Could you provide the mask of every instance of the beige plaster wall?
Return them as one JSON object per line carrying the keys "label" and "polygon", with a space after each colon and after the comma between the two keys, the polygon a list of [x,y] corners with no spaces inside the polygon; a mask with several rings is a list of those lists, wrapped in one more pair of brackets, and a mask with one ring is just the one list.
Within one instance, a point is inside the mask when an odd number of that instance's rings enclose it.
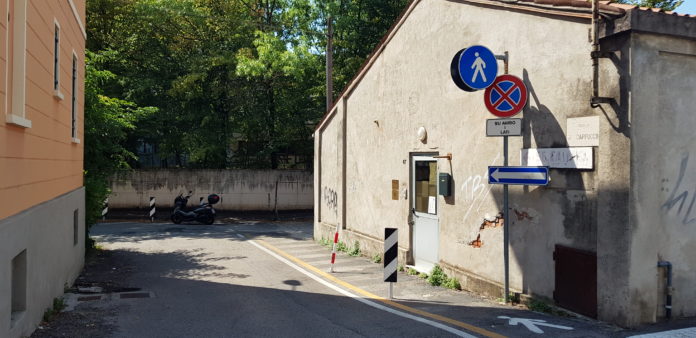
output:
{"label": "beige plaster wall", "polygon": [[654,320],[658,316],[664,316],[665,285],[661,278],[663,271],[657,268],[657,261],[670,261],[674,267],[673,316],[696,316],[696,275],[696,240],[696,135],[694,131],[696,120],[696,43],[692,40],[645,34],[633,34],[632,109],[633,114],[631,124],[633,139],[631,182],[632,193],[631,204],[634,217],[632,221],[632,242],[630,274],[630,291],[635,297],[631,305],[645,309],[632,318],[633,322]]}
{"label": "beige plaster wall", "polygon": [[321,155],[316,157],[319,164],[314,168],[322,168],[317,175],[318,180],[315,192],[319,198],[319,202],[315,207],[317,211],[319,222],[333,228],[337,227],[339,220],[339,204],[343,198],[339,196],[341,184],[341,148],[342,144],[341,129],[343,106],[343,101],[339,101],[336,106],[336,112],[324,129],[314,137],[319,139],[321,143],[321,148],[315,148],[315,152],[321,149]]}

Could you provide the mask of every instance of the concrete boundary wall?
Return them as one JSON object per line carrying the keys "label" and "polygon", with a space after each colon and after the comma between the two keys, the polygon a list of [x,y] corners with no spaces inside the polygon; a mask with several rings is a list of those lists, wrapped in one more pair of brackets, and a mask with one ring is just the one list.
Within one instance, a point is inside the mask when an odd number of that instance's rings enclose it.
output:
{"label": "concrete boundary wall", "polygon": [[213,193],[220,195],[222,201],[215,206],[218,210],[243,210],[266,211],[274,210],[277,201],[277,210],[313,209],[313,176],[311,172],[303,171],[273,170],[195,170],[173,169],[157,169],[155,170],[138,170],[122,172],[114,176],[111,181],[111,194],[109,198],[109,207],[113,209],[124,208],[148,208],[149,197],[155,197],[158,209],[167,210],[172,209],[174,199],[178,194],[193,191],[189,206],[198,204],[200,197],[205,197]]}

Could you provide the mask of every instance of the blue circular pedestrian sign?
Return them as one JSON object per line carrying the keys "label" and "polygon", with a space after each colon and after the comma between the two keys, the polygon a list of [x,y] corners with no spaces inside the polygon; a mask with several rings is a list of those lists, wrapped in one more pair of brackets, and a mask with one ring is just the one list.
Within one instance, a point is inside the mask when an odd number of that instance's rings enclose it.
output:
{"label": "blue circular pedestrian sign", "polygon": [[451,64],[451,75],[456,85],[461,89],[467,91],[475,91],[487,88],[494,82],[498,72],[498,68],[497,61],[494,54],[486,47],[478,45],[474,45],[464,49],[455,54]]}

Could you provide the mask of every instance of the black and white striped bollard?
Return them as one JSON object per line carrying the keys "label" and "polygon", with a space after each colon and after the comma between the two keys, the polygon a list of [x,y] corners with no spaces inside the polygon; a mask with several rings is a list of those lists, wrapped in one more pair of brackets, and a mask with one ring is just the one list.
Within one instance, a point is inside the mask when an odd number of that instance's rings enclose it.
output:
{"label": "black and white striped bollard", "polygon": [[389,282],[389,299],[393,299],[393,283],[397,282],[398,249],[398,232],[396,228],[385,228],[384,255],[384,282]]}
{"label": "black and white striped bollard", "polygon": [[149,215],[152,223],[153,222],[154,222],[156,210],[155,201],[155,197],[150,197],[149,206],[150,204],[150,208]]}
{"label": "black and white striped bollard", "polygon": [[101,212],[102,218],[102,220],[105,220],[108,212],[108,201],[109,201],[108,197],[107,197],[104,202],[103,207],[102,214]]}

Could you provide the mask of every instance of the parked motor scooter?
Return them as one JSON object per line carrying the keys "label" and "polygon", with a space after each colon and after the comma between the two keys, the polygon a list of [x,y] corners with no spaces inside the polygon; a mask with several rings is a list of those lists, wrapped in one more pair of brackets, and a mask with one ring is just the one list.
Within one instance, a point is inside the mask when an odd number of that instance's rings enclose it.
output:
{"label": "parked motor scooter", "polygon": [[192,210],[188,211],[186,210],[186,206],[193,191],[189,191],[187,195],[183,197],[183,193],[175,198],[175,207],[171,215],[171,219],[175,224],[179,224],[185,221],[195,221],[209,225],[214,223],[216,211],[212,206],[220,201],[220,197],[214,193],[208,196],[207,201]]}

